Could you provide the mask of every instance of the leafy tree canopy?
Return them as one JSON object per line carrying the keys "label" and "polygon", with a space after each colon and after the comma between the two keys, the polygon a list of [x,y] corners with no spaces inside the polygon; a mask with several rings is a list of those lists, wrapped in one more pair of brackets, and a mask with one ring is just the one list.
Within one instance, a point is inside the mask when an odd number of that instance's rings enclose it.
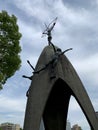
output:
{"label": "leafy tree canopy", "polygon": [[19,44],[19,41],[22,35],[21,34],[19,31],[19,28],[17,24],[17,19],[14,15],[10,16],[6,11],[2,11],[1,13],[0,11],[0,88],[2,88],[2,86],[6,81],[9,78],[20,68],[21,60],[19,54],[21,52],[21,48]]}

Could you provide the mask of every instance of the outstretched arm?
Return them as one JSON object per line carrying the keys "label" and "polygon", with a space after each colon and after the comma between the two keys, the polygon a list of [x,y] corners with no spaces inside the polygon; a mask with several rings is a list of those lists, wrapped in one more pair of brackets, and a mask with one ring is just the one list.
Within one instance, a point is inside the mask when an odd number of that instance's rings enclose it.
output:
{"label": "outstretched arm", "polygon": [[51,64],[52,64],[53,60],[52,60],[40,69],[36,71],[32,72],[35,74],[37,74],[44,70]]}
{"label": "outstretched arm", "polygon": [[32,76],[30,77],[24,75],[21,77],[26,78],[32,80]]}
{"label": "outstretched arm", "polygon": [[48,65],[49,64],[46,65],[42,68],[37,71],[32,72],[35,74],[41,73],[40,72],[44,70],[45,70]]}
{"label": "outstretched arm", "polygon": [[35,71],[35,69],[31,64],[29,60],[27,60],[27,62],[34,71]]}
{"label": "outstretched arm", "polygon": [[60,55],[62,55],[68,51],[72,50],[74,48],[70,48],[66,50],[61,53]]}
{"label": "outstretched arm", "polygon": [[[52,31],[56,23],[57,19],[57,16],[48,26],[49,31]],[[50,29],[49,27],[50,25]]]}
{"label": "outstretched arm", "polygon": [[37,74],[44,70],[46,67],[41,68],[40,70],[32,72],[35,74]]}

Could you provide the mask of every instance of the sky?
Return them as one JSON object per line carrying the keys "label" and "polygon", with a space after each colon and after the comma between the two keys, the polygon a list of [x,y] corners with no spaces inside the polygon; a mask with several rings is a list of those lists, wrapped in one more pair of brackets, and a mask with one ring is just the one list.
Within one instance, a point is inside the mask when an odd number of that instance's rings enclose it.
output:
{"label": "sky", "polygon": [[[4,87],[0,92],[0,123],[8,122],[17,123],[23,126],[26,104],[27,100],[26,93],[30,85],[30,81],[26,79],[22,78],[22,75],[28,75],[28,76],[32,75],[32,70],[27,63],[28,59],[34,67],[35,66],[40,55],[43,49],[47,44],[47,37],[41,37],[43,32],[45,28],[45,23],[48,24],[55,18],[58,17],[58,19],[54,29],[52,33],[53,38],[52,42],[63,50],[65,50],[69,48],[73,48],[73,50],[66,53],[66,55],[74,67],[78,74],[89,96],[95,111],[98,111],[98,79],[97,81],[98,75],[98,0],[59,0],[31,0],[33,1],[28,0],[22,1],[24,0],[0,0],[0,11],[5,10],[7,11],[9,15],[14,14],[17,18],[17,23],[19,27],[19,31],[22,33],[22,37],[20,41],[20,45],[22,49],[20,54],[22,62],[20,70],[15,73],[15,75],[8,79]],[[71,123],[71,126],[77,124],[81,126],[83,130],[91,130],[88,123],[80,107],[77,103],[73,96],[71,98],[69,106],[68,119]]]}

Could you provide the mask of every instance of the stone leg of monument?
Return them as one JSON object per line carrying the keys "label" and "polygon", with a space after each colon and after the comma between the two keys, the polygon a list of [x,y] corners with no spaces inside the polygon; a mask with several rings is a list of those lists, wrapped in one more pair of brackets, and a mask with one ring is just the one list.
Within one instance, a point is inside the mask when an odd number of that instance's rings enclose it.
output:
{"label": "stone leg of monument", "polygon": [[[65,55],[62,55],[59,59],[57,64],[55,68],[54,67],[56,74],[56,78],[50,80],[50,77],[51,67],[49,66],[38,74],[34,74],[33,76],[28,99],[27,104],[25,116],[24,125],[24,130],[39,130],[41,120],[42,116],[44,121],[45,126],[45,130],[64,130],[66,125],[66,121],[68,109],[69,100],[71,95],[73,95],[76,99],[85,115],[90,125],[92,130],[98,130],[98,120],[94,110],[91,102],[83,85],[81,81],[78,76],[73,67]],[[55,54],[54,53],[52,46],[48,46],[46,47],[45,47],[40,57],[36,66],[36,70],[38,70],[45,65],[50,61],[51,61],[51,57]]]}

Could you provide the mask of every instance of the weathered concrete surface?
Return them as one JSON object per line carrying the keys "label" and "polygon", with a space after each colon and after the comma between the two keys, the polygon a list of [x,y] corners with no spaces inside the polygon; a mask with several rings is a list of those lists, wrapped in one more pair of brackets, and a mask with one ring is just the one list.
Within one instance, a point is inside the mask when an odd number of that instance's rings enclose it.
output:
{"label": "weathered concrete surface", "polygon": [[[98,130],[98,120],[90,100],[81,81],[80,80],[73,67],[65,55],[62,55],[59,60],[56,67],[55,68],[56,78],[52,80],[50,80],[50,71],[51,67],[49,66],[38,74],[34,74],[31,85],[30,89],[30,93],[28,98],[26,111],[24,123],[24,130],[39,130],[41,118],[43,116],[45,120],[52,119],[52,117],[53,113],[49,118],[50,113],[51,115],[51,110],[58,110],[56,111],[56,115],[58,114],[58,116],[55,120],[57,121],[57,119],[59,116],[59,127],[55,126],[53,130],[63,130],[63,128],[66,126],[60,122],[60,120],[64,121],[64,116],[63,118],[62,113],[60,114],[57,111],[61,109],[65,109],[66,112],[64,113],[63,114],[65,114],[65,122],[66,120],[67,115],[69,100],[71,95],[73,95],[76,99],[84,113],[92,129],[93,130]],[[40,57],[36,66],[36,70],[38,70],[43,67],[43,65],[47,64],[51,59],[54,53],[52,46],[49,46],[45,47]],[[48,122],[50,123],[49,125],[53,124],[52,123],[57,124],[57,122]],[[59,109],[60,104],[64,106]],[[64,90],[65,92],[65,96],[62,97],[61,95],[64,95]],[[46,123],[47,128],[46,130],[48,129],[47,122]],[[62,124],[62,129],[59,128]],[[58,101],[56,104],[56,97]],[[66,102],[65,103],[63,102],[61,103],[62,100]],[[48,117],[45,117],[45,115],[48,115]],[[59,95],[59,99],[58,97],[57,95]],[[53,99],[52,97],[53,95]]]}

